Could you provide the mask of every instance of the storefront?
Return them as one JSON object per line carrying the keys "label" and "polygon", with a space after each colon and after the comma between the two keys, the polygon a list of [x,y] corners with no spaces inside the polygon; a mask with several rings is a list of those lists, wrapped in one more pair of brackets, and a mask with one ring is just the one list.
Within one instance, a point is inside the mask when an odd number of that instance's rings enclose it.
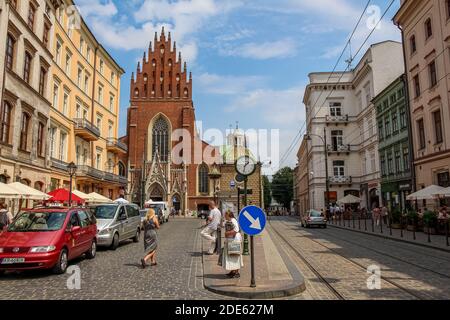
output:
{"label": "storefront", "polygon": [[405,180],[403,181],[394,182],[386,183],[382,183],[381,187],[382,193],[382,200],[383,204],[387,206],[391,210],[395,208],[399,208],[402,211],[407,208],[407,204],[406,197],[412,193],[412,186],[410,180]]}

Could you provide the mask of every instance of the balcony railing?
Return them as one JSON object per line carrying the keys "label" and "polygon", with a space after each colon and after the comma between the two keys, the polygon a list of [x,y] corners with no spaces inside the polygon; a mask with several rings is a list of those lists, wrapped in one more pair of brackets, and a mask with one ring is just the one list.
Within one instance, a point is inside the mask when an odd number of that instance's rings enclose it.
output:
{"label": "balcony railing", "polygon": [[351,184],[352,182],[352,177],[348,176],[331,176],[333,177],[329,177],[329,183],[332,184]]}
{"label": "balcony railing", "polygon": [[65,162],[58,159],[52,158],[51,159],[52,163],[52,167],[53,167],[60,170],[67,171],[67,169],[68,163]]}
{"label": "balcony railing", "polygon": [[107,141],[107,146],[108,150],[115,152],[118,152],[127,153],[128,149],[128,146],[124,143],[120,141],[116,138],[108,138]]}
{"label": "balcony railing", "polygon": [[82,166],[78,166],[77,173],[78,176],[83,176],[90,177],[95,179],[104,181],[108,182],[117,183],[124,185],[125,185],[129,182],[128,181],[127,177],[123,177],[119,175],[113,174],[115,173],[106,172],[93,168],[89,166],[81,165]]}
{"label": "balcony railing", "polygon": [[83,138],[88,141],[97,141],[100,136],[100,129],[94,125],[89,121],[85,119],[80,118],[76,118],[75,120],[74,118],[75,133]]}
{"label": "balcony railing", "polygon": [[326,118],[326,122],[329,123],[345,123],[349,122],[349,117],[348,115],[344,115],[338,116],[327,115]]}
{"label": "balcony railing", "polygon": [[329,153],[342,153],[349,152],[351,151],[351,147],[352,146],[343,144],[344,145],[327,145],[327,149]]}

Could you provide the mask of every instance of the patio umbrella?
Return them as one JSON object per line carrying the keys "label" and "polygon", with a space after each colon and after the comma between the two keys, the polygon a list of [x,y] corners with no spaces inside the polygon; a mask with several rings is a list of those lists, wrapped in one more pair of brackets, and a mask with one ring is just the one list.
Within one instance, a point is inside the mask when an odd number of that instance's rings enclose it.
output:
{"label": "patio umbrella", "polygon": [[439,192],[438,196],[446,198],[450,198],[450,187],[449,187],[447,188],[446,188]]}
{"label": "patio umbrella", "polygon": [[47,200],[52,197],[45,193],[28,186],[19,182],[16,182],[8,184],[8,186],[16,191],[20,198],[24,199],[33,200]]}
{"label": "patio umbrella", "polygon": [[79,197],[87,201],[89,197],[89,195],[85,193],[78,190],[74,190],[73,193],[74,194]]}
{"label": "patio umbrella", "polygon": [[0,198],[17,199],[21,197],[19,196],[17,191],[6,184],[0,182]]}
{"label": "patio umbrella", "polygon": [[[61,188],[63,189],[57,189],[48,193],[51,197],[49,200],[51,202],[60,202],[64,203],[69,201],[69,191],[66,189]],[[76,195],[72,192],[72,202],[83,203],[85,202],[85,200]]]}
{"label": "patio umbrella", "polygon": [[438,195],[441,194],[444,189],[444,188],[439,186],[433,185],[432,185],[420,190],[406,197],[407,200],[432,200],[438,198]]}
{"label": "patio umbrella", "polygon": [[93,192],[88,194],[88,198],[85,200],[91,203],[110,203],[113,201],[108,198],[95,192]]}
{"label": "patio umbrella", "polygon": [[343,204],[351,204],[360,203],[361,201],[361,199],[353,195],[350,194],[339,200],[338,199],[338,203]]}
{"label": "patio umbrella", "polygon": [[118,203],[129,204],[129,200],[128,202],[127,200],[123,198],[119,198],[113,201],[116,203]]}

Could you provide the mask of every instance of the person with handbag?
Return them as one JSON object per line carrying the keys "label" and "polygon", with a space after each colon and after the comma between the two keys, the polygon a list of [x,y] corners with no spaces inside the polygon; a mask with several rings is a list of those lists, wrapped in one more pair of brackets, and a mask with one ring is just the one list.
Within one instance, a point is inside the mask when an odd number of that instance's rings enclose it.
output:
{"label": "person with handbag", "polygon": [[240,231],[239,225],[234,215],[230,210],[225,213],[225,244],[223,250],[223,259],[222,266],[225,270],[230,271],[227,276],[231,278],[240,278],[240,270],[243,266],[242,249],[242,237]]}
{"label": "person with handbag", "polygon": [[149,209],[146,215],[144,222],[144,244],[145,256],[141,260],[142,267],[145,269],[147,265],[146,262],[151,259],[151,266],[157,266],[155,255],[156,257],[156,251],[158,244],[158,240],[156,230],[160,228],[159,222],[154,209]]}

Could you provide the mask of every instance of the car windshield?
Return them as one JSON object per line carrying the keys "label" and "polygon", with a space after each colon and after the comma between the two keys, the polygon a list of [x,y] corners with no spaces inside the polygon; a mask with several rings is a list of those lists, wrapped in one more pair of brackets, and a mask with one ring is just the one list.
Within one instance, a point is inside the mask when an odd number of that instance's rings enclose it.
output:
{"label": "car windshield", "polygon": [[20,214],[8,228],[8,232],[37,232],[56,231],[61,229],[64,223],[67,213],[65,212],[24,212]]}
{"label": "car windshield", "polygon": [[145,217],[147,213],[147,210],[140,210],[140,215],[141,217]]}
{"label": "car windshield", "polygon": [[321,215],[322,217],[321,212],[317,211],[311,211],[310,213],[310,217],[321,217]]}
{"label": "car windshield", "polygon": [[96,206],[93,211],[94,215],[97,219],[114,219],[118,206],[110,205],[98,205],[100,206]]}

